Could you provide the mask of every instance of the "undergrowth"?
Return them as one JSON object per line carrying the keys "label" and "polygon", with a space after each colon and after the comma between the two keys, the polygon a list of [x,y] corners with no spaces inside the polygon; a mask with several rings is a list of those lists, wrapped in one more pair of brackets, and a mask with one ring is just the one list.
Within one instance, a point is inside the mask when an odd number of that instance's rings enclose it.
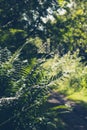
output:
{"label": "undergrowth", "polygon": [[58,91],[58,93],[61,93],[67,96],[67,98],[69,98],[73,100],[75,100],[87,102],[87,68],[86,63],[83,63],[82,61],[82,57],[79,57],[79,50],[78,50],[72,54],[69,52],[62,57],[60,57],[57,55],[55,55],[55,57],[48,60],[42,65],[45,70],[45,72],[47,75],[48,80],[50,80],[49,86],[55,91]]}

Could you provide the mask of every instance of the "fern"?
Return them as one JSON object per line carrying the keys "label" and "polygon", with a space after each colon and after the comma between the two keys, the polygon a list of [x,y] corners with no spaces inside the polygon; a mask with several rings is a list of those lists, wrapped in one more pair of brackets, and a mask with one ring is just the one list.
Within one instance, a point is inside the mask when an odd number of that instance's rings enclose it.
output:
{"label": "fern", "polygon": [[[30,127],[30,123],[28,126],[29,130],[32,125],[34,128],[37,121],[36,116],[37,115],[39,119],[39,115],[40,117],[39,110],[40,106],[41,106],[45,99],[44,97],[45,97],[47,93],[47,89],[45,83],[43,85],[41,84],[43,81],[43,69],[41,66],[41,65],[43,61],[38,62],[36,59],[32,59],[30,62],[27,60],[22,60],[17,56],[21,55],[19,54],[22,48],[20,49],[12,55],[10,51],[8,49],[9,54],[11,54],[10,56],[6,55],[7,57],[2,62],[2,55],[0,55],[1,56],[0,60],[2,64],[0,66],[0,88],[3,91],[1,95],[0,102],[2,106],[2,108],[0,111],[1,113],[3,109],[3,106],[6,112],[8,107],[9,111],[11,108],[11,115],[16,115],[9,118],[7,116],[6,118],[7,114],[3,115],[6,117],[2,117],[5,119],[7,118],[9,119],[3,122],[2,122],[1,118],[0,121],[1,122],[0,127],[3,125],[5,126],[9,121],[10,123],[12,119],[16,123],[15,125],[16,129],[17,127],[19,128],[21,127],[21,123],[23,124],[22,126],[25,130],[26,126],[26,123],[22,123],[26,121],[27,123],[30,121],[31,121],[31,125]],[[3,52],[4,49],[3,50],[1,47],[0,52]],[[26,116],[22,116],[24,112]],[[4,95],[4,99],[3,97]],[[8,102],[8,106],[7,104]],[[16,120],[15,118],[16,116]]]}

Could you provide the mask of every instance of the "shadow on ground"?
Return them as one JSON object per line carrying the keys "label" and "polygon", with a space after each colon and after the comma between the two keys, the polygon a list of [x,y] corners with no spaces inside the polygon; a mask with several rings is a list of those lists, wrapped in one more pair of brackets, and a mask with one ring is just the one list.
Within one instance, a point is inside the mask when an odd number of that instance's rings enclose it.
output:
{"label": "shadow on ground", "polygon": [[59,95],[56,93],[52,93],[50,97],[48,98],[48,102],[46,104],[44,108],[45,110],[45,119],[46,121],[45,128],[43,129],[48,130],[87,130],[87,109],[84,107],[82,102],[80,102],[76,104],[75,102],[68,100],[67,101],[63,95]]}

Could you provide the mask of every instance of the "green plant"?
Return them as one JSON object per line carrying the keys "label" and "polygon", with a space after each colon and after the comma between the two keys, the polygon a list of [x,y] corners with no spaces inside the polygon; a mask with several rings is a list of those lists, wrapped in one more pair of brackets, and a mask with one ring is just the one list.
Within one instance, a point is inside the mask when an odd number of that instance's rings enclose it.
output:
{"label": "green plant", "polygon": [[72,54],[73,53],[69,52],[61,57],[57,56],[57,54],[54,58],[47,60],[48,61],[43,64],[44,69],[45,67],[46,69],[44,70],[48,72],[47,74],[50,79],[51,79],[49,85],[52,88],[56,91],[57,91],[66,95],[69,96],[75,93],[83,91],[83,98],[85,94],[86,96],[87,88],[87,66],[82,62],[82,58],[80,57],[79,56],[79,50],[76,51]]}
{"label": "green plant", "polygon": [[[7,56],[5,60],[3,62],[2,57],[2,52],[4,52],[4,49],[1,48],[0,50],[1,54],[1,60],[0,58],[1,63],[0,70],[0,88],[1,106],[0,113],[2,113],[3,109],[5,110],[3,114],[3,119],[0,119],[0,127],[4,129],[11,127],[11,128],[15,130],[18,129],[18,130],[25,129],[37,129],[39,126],[40,120],[38,120],[38,125],[37,122],[37,118],[39,119],[40,115],[41,117],[39,110],[41,106],[45,101],[47,96],[47,92],[48,92],[46,85],[45,87],[45,82],[43,85],[43,73],[41,65],[41,62],[38,63],[36,59],[32,59],[31,61],[26,60],[26,63],[25,60],[23,60],[21,62],[20,58],[18,58],[20,51],[18,51],[14,54],[12,55],[10,51],[8,49],[6,54],[10,53],[10,57],[9,58],[7,54],[6,57]],[[8,110],[12,112],[5,114]],[[3,103],[6,102],[6,104]],[[9,114],[9,116],[7,115]]]}

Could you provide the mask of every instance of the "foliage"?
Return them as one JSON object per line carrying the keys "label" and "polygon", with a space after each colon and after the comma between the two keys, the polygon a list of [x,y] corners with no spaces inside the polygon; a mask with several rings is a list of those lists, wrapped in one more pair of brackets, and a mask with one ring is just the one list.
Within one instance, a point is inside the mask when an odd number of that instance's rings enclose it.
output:
{"label": "foliage", "polygon": [[87,29],[86,25],[87,13],[86,9],[87,3],[86,1],[73,1],[69,2],[65,1],[61,0],[63,1],[59,1],[60,7],[58,10],[58,12],[54,12],[56,13],[52,16],[54,16],[54,20],[49,20],[46,25],[47,29],[47,37],[51,38],[50,39],[50,49],[53,51],[57,51],[61,56],[69,51],[74,51],[78,49],[79,47],[80,51],[80,55],[83,56],[87,57],[86,51],[87,47]]}
{"label": "foliage", "polygon": [[[10,127],[15,130],[18,129],[32,129],[37,128],[38,130],[38,126],[37,122],[40,123],[41,121],[39,120],[40,116],[41,116],[39,111],[40,107],[46,99],[45,97],[47,93],[47,87],[43,86],[46,84],[41,85],[42,81],[43,83],[42,78],[43,73],[42,71],[40,66],[39,68],[39,64],[41,64],[41,62],[39,63],[34,59],[30,60],[32,61],[22,60],[21,62],[19,57],[18,59],[18,52],[13,55],[11,53],[7,48],[3,49],[1,47],[0,52],[0,57],[1,55],[0,62],[1,62],[0,69],[0,96],[2,101],[6,100],[6,104],[3,103],[5,102],[1,102],[1,106],[0,113],[1,115],[3,110],[3,119],[0,119],[0,127],[3,129],[9,128],[10,130]],[[11,110],[11,111],[9,114],[9,116],[5,113]],[[12,101],[10,103],[10,100],[14,100]],[[11,118],[12,116],[12,120]],[[6,98],[3,98],[4,97]]]}
{"label": "foliage", "polygon": [[[0,129],[4,130],[8,129],[17,130],[32,130],[54,129],[58,129],[55,124],[57,123],[56,119],[53,120],[49,119],[49,112],[45,113],[42,110],[43,105],[47,98],[49,90],[54,89],[69,96],[72,94],[82,93],[83,95],[87,96],[86,91],[87,93],[87,66],[83,62],[83,58],[78,56],[85,56],[87,59],[87,28],[86,21],[87,17],[87,13],[86,8],[87,4],[86,0],[80,1],[82,0],[74,0],[74,2],[70,0],[49,0],[51,1],[43,0],[23,0],[19,1],[13,0],[5,1],[7,0],[0,0],[0,61],[0,117],[3,117],[0,120]],[[61,120],[59,124],[62,124]],[[59,127],[62,129],[62,126]]]}
{"label": "foliage", "polygon": [[[44,102],[45,98],[44,97],[47,92],[47,87],[45,87],[45,82],[43,85],[42,77],[43,73],[44,72],[40,71],[41,67],[39,69],[39,64],[42,62],[38,63],[35,57],[37,57],[37,45],[31,42],[31,37],[32,39],[36,36],[40,38],[43,33],[44,23],[42,19],[46,17],[48,14],[47,8],[51,8],[53,11],[55,8],[55,1],[53,0],[49,1],[45,0],[38,1],[38,0],[29,1],[31,0],[14,1],[10,0],[11,1],[0,0],[0,31],[0,46],[3,48],[0,48],[0,100],[1,104],[0,115],[4,117],[0,120],[0,129],[22,129],[39,129],[36,127],[38,127],[37,123],[40,123],[39,116],[40,116],[39,109],[40,105]],[[5,47],[9,48],[5,52]]]}
{"label": "foliage", "polygon": [[19,1],[14,1],[10,0],[10,1],[1,0],[0,3],[0,21],[0,46],[4,46],[3,47],[7,46],[10,50],[14,52],[17,49],[26,42],[27,39],[32,37],[39,36],[43,35],[44,22],[43,22],[42,18],[45,18],[49,14],[47,10],[49,9],[47,8],[51,8],[51,10],[55,10],[55,1],[53,0],[48,1],[46,0],[40,0],[42,1],[34,0],[22,0],[21,2]]}
{"label": "foliage", "polygon": [[[44,62],[43,66],[45,69],[46,73],[49,78],[51,82],[49,84],[50,87],[54,89],[57,89],[59,93],[60,92],[69,96],[69,95],[73,94],[74,97],[74,94],[78,92],[78,93],[82,92],[83,96],[83,99],[87,94],[86,95],[87,89],[87,66],[81,62],[82,58],[80,57],[79,56],[79,50],[78,50],[72,54],[69,52],[63,56],[61,57],[55,56],[55,58],[48,60],[45,64]],[[78,98],[80,99],[78,100],[84,100],[82,99]]]}

